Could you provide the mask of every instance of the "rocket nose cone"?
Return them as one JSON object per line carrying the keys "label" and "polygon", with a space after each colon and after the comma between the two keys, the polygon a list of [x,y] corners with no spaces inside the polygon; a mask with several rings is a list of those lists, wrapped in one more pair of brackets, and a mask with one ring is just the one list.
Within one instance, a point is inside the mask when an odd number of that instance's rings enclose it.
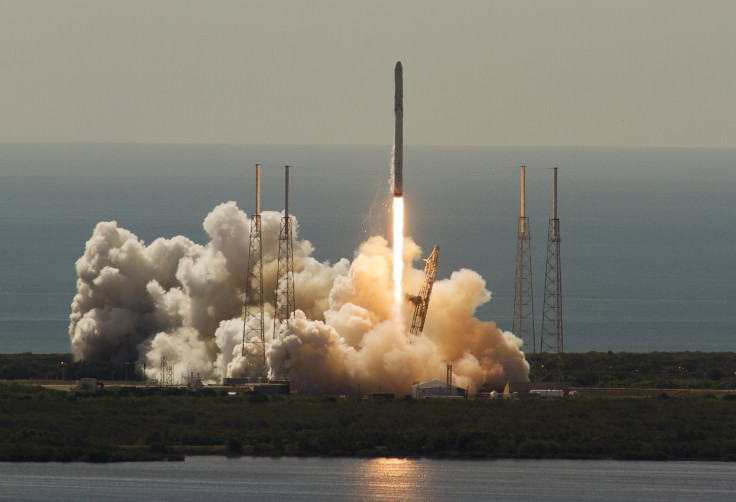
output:
{"label": "rocket nose cone", "polygon": [[401,71],[403,69],[401,61],[397,61],[395,68],[396,71]]}

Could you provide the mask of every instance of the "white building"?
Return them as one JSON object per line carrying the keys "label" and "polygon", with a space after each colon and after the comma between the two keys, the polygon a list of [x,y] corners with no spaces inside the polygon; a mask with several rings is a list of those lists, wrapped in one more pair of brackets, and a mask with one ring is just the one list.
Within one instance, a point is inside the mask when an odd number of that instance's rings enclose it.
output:
{"label": "white building", "polygon": [[423,383],[416,383],[412,386],[411,393],[412,398],[416,399],[427,398],[467,398],[467,390],[453,385],[448,386],[447,383],[436,380],[431,380]]}

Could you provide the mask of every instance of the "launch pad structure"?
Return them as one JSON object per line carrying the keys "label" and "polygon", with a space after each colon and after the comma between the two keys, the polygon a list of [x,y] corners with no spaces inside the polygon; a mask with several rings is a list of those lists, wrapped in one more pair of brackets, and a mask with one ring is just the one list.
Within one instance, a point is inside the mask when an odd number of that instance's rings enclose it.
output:
{"label": "launch pad structure", "polygon": [[552,217],[549,221],[547,254],[543,311],[540,353],[556,353],[558,357],[558,367],[554,369],[555,379],[562,382],[564,373],[562,355],[564,353],[563,338],[562,307],[562,287],[560,249],[561,238],[559,221],[557,211],[557,166],[553,170],[553,210]]}
{"label": "launch pad structure", "polygon": [[418,296],[411,296],[407,299],[416,305],[415,306],[410,333],[416,335],[420,334],[423,330],[432,289],[435,279],[438,261],[439,246],[435,245],[431,254],[425,261],[426,263],[424,271],[423,281]]}
{"label": "launch pad structure", "polygon": [[[243,325],[242,356],[246,358],[251,352],[250,347],[256,347],[258,360],[261,367],[256,373],[260,374],[259,378],[267,378],[269,371],[266,358],[266,347],[264,321],[263,274],[263,261],[261,207],[260,200],[260,177],[261,165],[256,163],[256,209],[251,222],[247,276],[245,288],[245,303],[243,311]],[[293,256],[293,229],[292,218],[289,212],[289,165],[285,169],[285,208],[281,223],[279,241],[276,296],[273,331],[274,337],[282,321],[287,321],[293,317],[295,309],[295,298]]]}
{"label": "launch pad structure", "polygon": [[174,386],[174,369],[173,365],[168,364],[168,359],[166,353],[161,353],[160,364],[160,374],[159,387],[170,387]]}
{"label": "launch pad structure", "polygon": [[532,347],[532,356],[536,356],[536,343],[534,321],[531,251],[531,238],[529,224],[529,219],[525,214],[525,166],[521,166],[521,195],[520,214],[518,228],[515,280],[513,324],[512,332],[521,338],[525,347]]}
{"label": "launch pad structure", "polygon": [[278,262],[275,314],[274,319],[274,336],[279,324],[284,321],[288,321],[293,317],[295,309],[295,293],[294,280],[292,218],[289,212],[289,171],[290,165],[285,166],[285,210],[282,218],[279,239]]}
{"label": "launch pad structure", "polygon": [[262,373],[267,373],[265,351],[264,314],[263,291],[262,235],[260,197],[260,174],[261,168],[260,164],[256,164],[256,209],[253,215],[251,225],[248,262],[245,298],[242,355],[245,356],[249,345],[255,345],[261,353]]}

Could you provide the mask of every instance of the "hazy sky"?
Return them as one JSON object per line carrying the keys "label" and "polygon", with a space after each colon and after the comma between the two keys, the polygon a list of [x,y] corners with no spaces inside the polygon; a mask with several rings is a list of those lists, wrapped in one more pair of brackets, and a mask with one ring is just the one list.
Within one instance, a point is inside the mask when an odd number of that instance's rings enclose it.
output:
{"label": "hazy sky", "polygon": [[441,1],[200,1],[0,1],[0,142],[174,142],[266,144],[390,144],[393,136],[393,68],[398,59],[404,64],[405,144],[424,145],[714,146],[736,148],[736,1]]}

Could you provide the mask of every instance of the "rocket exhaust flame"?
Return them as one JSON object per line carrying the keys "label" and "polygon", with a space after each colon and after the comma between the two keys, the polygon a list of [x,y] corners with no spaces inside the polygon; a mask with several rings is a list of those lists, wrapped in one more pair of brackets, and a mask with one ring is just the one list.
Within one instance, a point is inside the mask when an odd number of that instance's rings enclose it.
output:
{"label": "rocket exhaust flame", "polygon": [[400,195],[393,198],[393,273],[394,289],[395,313],[397,325],[403,330],[403,325],[401,317],[401,310],[404,299],[402,287],[403,269],[403,199]]}

